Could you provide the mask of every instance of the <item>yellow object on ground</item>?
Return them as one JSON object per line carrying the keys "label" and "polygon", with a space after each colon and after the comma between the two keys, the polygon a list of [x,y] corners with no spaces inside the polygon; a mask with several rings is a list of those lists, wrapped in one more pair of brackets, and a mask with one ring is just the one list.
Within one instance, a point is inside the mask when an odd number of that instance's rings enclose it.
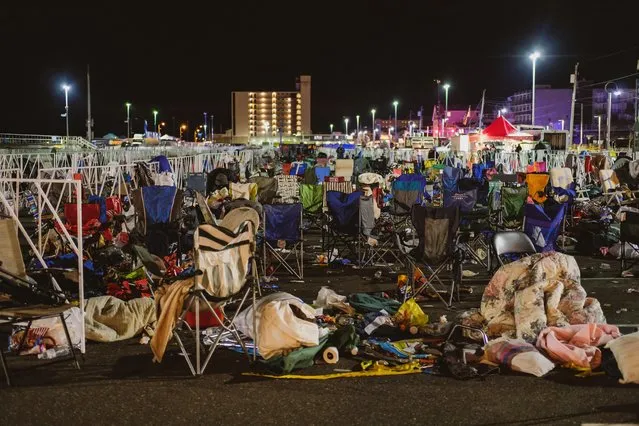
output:
{"label": "yellow object on ground", "polygon": [[395,315],[395,320],[400,323],[410,326],[418,326],[416,327],[425,326],[428,322],[428,317],[421,308],[416,302],[413,297],[402,304]]}
{"label": "yellow object on ground", "polygon": [[377,362],[373,363],[369,361],[367,362],[362,362],[363,371],[357,371],[319,375],[297,375],[293,374],[283,375],[273,375],[254,373],[242,373],[243,376],[250,376],[279,379],[292,379],[315,380],[323,380],[339,378],[364,377],[400,375],[411,374],[417,374],[422,372],[419,362],[412,362],[393,367],[384,365]]}

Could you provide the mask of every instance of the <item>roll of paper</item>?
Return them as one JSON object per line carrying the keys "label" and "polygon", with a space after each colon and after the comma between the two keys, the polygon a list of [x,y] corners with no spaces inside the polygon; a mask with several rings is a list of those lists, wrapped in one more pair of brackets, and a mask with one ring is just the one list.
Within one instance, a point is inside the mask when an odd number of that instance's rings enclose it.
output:
{"label": "roll of paper", "polygon": [[323,353],[323,357],[324,361],[328,364],[336,364],[339,360],[339,355],[338,351],[336,347],[329,347],[325,349]]}

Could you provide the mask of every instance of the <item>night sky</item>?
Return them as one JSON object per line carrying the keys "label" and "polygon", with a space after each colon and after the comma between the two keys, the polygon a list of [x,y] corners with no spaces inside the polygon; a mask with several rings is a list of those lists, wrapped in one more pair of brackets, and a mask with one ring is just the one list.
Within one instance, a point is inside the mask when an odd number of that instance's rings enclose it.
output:
{"label": "night sky", "polygon": [[[132,102],[133,131],[141,131],[144,118],[152,122],[152,108],[159,109],[159,120],[167,122],[170,134],[172,122],[201,123],[203,111],[215,115],[216,131],[230,127],[230,92],[234,90],[294,90],[295,78],[302,73],[312,75],[312,128],[315,133],[327,132],[329,122],[341,128],[344,116],[362,115],[363,125],[370,121],[370,109],[375,106],[381,119],[390,116],[392,99],[398,99],[400,117],[424,105],[428,117],[436,99],[435,78],[450,82],[450,106],[476,107],[485,87],[489,104],[531,84],[531,65],[527,55],[537,48],[543,55],[537,66],[537,82],[569,88],[569,76],[578,60],[582,76],[597,82],[634,73],[639,55],[639,1],[594,2],[550,0],[522,1],[352,1],[210,1],[202,4],[170,1],[134,2],[49,2],[42,6],[32,2],[3,2],[0,18],[1,75],[3,86],[0,113],[0,132],[64,134],[64,95],[59,86],[64,82],[71,84],[70,103],[71,134],[86,135],[86,63],[91,65],[92,103],[96,137],[109,132],[126,133],[124,102]],[[631,78],[618,83],[621,87],[635,85]]]}

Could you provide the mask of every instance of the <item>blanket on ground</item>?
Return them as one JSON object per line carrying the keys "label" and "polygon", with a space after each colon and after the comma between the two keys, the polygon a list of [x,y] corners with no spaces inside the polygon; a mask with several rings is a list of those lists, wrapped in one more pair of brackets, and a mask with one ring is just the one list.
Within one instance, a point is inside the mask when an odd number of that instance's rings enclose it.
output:
{"label": "blanket on ground", "polygon": [[536,345],[539,348],[544,350],[552,360],[563,365],[580,368],[587,368],[596,369],[601,363],[601,352],[598,346],[602,346],[621,335],[618,327],[612,325],[602,324],[581,324],[565,327],[551,327],[547,328],[540,333]]}
{"label": "blanket on ground", "polygon": [[86,304],[85,313],[86,339],[101,342],[112,342],[131,338],[145,331],[150,335],[153,334],[153,329],[156,319],[156,312],[153,299],[147,298],[139,298],[126,301],[110,296],[102,296],[88,299]]}
{"label": "blanket on ground", "polygon": [[535,343],[540,332],[549,326],[563,327],[573,324],[597,323],[602,324],[606,322],[598,300],[589,298],[580,283],[580,269],[573,257],[555,252],[547,252],[527,257],[503,266],[497,271],[484,291],[481,304],[481,312],[487,323],[487,333],[491,338],[500,336],[523,339],[531,343]]}
{"label": "blanket on ground", "polygon": [[151,349],[154,355],[153,362],[161,362],[174,329],[175,325],[183,310],[184,302],[190,290],[193,286],[193,279],[186,279],[161,286],[155,293],[155,300],[159,314],[156,331],[150,342]]}

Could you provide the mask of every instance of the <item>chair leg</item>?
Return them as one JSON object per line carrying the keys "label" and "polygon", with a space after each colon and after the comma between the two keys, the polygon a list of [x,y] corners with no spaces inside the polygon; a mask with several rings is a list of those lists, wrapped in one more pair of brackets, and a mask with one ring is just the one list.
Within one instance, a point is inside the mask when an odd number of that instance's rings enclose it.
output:
{"label": "chair leg", "polygon": [[4,350],[3,352],[0,348],[0,363],[2,366],[3,370],[6,380],[7,385],[11,387],[11,381],[10,377],[7,363],[4,354]]}
{"label": "chair leg", "polygon": [[76,369],[80,370],[80,366],[76,355],[67,325],[64,318],[64,314],[62,312],[59,317],[62,322],[63,327],[67,341],[67,343],[69,346],[76,368]]}

